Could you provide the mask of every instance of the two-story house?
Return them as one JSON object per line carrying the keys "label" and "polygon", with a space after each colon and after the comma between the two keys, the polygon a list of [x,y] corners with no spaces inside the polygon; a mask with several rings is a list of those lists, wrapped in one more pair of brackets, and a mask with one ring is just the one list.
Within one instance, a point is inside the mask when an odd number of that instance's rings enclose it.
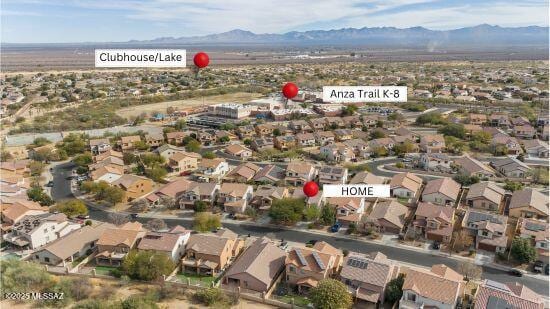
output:
{"label": "two-story house", "polygon": [[98,249],[95,258],[96,265],[120,266],[125,256],[129,253],[131,249],[135,248],[140,239],[145,235],[146,231],[139,222],[129,222],[114,228],[107,228],[99,238],[96,244]]}
{"label": "two-story house", "polygon": [[416,208],[415,215],[412,225],[416,233],[422,235],[424,238],[445,243],[449,243],[452,237],[454,217],[454,208],[452,207],[437,205],[426,202],[420,202]]}
{"label": "two-story house", "polygon": [[492,182],[482,182],[471,185],[466,196],[466,203],[469,207],[491,211],[500,211],[501,207],[505,194],[505,190]]}
{"label": "two-story house", "polygon": [[217,201],[223,206],[225,211],[229,213],[243,213],[248,205],[253,196],[253,187],[249,185],[242,183],[222,183],[218,194]]}
{"label": "two-story house", "polygon": [[185,246],[192,232],[178,225],[165,232],[155,231],[150,231],[146,233],[140,241],[137,247],[138,250],[147,251],[153,251],[163,253],[167,255],[176,263],[178,263],[185,253]]}
{"label": "two-story house", "polygon": [[313,180],[316,176],[317,172],[314,166],[308,163],[302,162],[292,162],[287,165],[287,167],[285,175],[285,179],[286,183],[291,184],[295,186],[302,186],[307,182]]}
{"label": "two-story house", "polygon": [[221,158],[216,158],[212,159],[202,159],[198,166],[198,173],[194,173],[200,181],[210,182],[212,180],[218,182],[229,172],[229,166],[225,159]]}

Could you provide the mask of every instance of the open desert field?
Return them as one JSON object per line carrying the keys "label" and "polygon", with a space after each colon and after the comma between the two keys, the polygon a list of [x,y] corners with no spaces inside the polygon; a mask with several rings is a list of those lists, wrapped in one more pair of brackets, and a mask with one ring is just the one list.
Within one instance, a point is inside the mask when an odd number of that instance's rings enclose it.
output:
{"label": "open desert field", "polygon": [[167,107],[173,107],[179,109],[190,108],[205,105],[209,105],[221,103],[245,103],[263,96],[259,93],[248,93],[240,92],[231,94],[211,96],[202,98],[196,98],[184,100],[171,101],[130,107],[117,110],[117,114],[125,118],[137,116],[145,112],[149,115],[156,112],[166,112]]}

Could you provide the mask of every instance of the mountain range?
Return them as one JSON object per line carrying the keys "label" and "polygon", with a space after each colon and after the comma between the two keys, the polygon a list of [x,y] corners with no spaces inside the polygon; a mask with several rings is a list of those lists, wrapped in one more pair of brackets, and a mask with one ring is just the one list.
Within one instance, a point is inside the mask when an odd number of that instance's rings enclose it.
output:
{"label": "mountain range", "polygon": [[417,46],[499,46],[522,45],[548,45],[549,27],[532,26],[522,27],[502,27],[483,24],[478,26],[461,28],[450,30],[432,30],[422,27],[401,28],[389,27],[378,27],[348,28],[329,30],[294,31],[281,34],[256,34],[252,32],[238,29],[212,35],[185,37],[165,37],[144,41],[133,40],[127,43],[176,44],[280,44],[305,45],[336,44],[356,45]]}

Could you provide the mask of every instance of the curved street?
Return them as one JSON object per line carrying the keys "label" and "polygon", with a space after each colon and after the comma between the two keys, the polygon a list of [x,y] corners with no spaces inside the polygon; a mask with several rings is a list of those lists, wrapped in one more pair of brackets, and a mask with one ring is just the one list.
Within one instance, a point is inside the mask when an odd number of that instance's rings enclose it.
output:
{"label": "curved street", "polygon": [[[239,234],[244,235],[262,236],[268,234],[274,235],[277,239],[283,239],[289,241],[302,243],[310,239],[324,241],[341,249],[363,253],[378,251],[397,261],[429,267],[435,264],[445,264],[457,270],[460,260],[450,257],[431,254],[424,251],[409,249],[378,243],[336,235],[324,235],[305,230],[271,227],[238,222],[233,223],[224,221],[222,225]],[[520,278],[512,277],[505,271],[482,265],[483,271],[482,277],[500,282],[516,281],[525,285],[544,296],[549,297],[547,277],[524,276]],[[65,199],[75,198],[71,189],[71,181],[66,178],[72,174],[73,163],[69,162],[54,166],[53,171],[54,186],[52,190],[52,197],[57,201]],[[192,217],[154,216],[163,219],[168,226],[180,225],[192,229]],[[89,216],[96,221],[106,221],[110,211],[89,206]],[[384,160],[374,161],[373,168],[378,164],[386,164],[397,159],[392,158]],[[138,217],[137,220],[144,224],[152,217]]]}

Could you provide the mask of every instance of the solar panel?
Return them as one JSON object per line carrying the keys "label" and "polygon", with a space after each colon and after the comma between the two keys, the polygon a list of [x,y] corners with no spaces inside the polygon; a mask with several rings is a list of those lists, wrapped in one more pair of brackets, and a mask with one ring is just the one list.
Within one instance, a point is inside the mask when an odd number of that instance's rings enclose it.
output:
{"label": "solar panel", "polygon": [[296,249],[295,251],[299,259],[301,264],[304,266],[308,265],[307,261],[305,259],[300,250]]}
{"label": "solar panel", "polygon": [[536,231],[543,231],[545,230],[545,226],[543,224],[539,224],[534,222],[527,221],[529,222],[526,222],[525,227],[527,230]]}
{"label": "solar panel", "polygon": [[494,296],[489,296],[489,298],[487,302],[487,309],[516,309],[518,308],[510,304],[505,300]]}
{"label": "solar panel", "polygon": [[323,262],[320,258],[318,254],[316,253],[318,252],[312,252],[312,254],[316,262],[322,270],[325,270],[326,268]]}
{"label": "solar panel", "polygon": [[366,269],[368,265],[369,264],[365,261],[364,261],[357,259],[348,259],[348,260],[347,264],[352,267],[364,269]]}

